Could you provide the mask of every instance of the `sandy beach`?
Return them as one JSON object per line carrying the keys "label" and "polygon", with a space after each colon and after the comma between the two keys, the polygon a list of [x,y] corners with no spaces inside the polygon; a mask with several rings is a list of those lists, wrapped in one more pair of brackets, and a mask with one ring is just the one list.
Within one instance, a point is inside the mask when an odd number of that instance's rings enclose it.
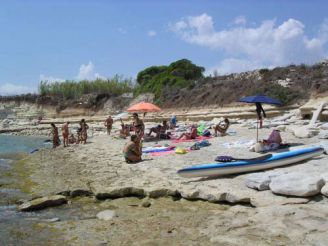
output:
{"label": "sandy beach", "polygon": [[[325,218],[328,213],[327,198],[319,193],[313,196],[284,196],[273,193],[270,189],[261,191],[249,188],[245,184],[250,173],[212,178],[198,178],[188,179],[178,176],[177,171],[182,168],[198,164],[214,163],[215,157],[219,155],[229,155],[240,158],[258,157],[260,154],[248,151],[248,144],[256,139],[256,129],[249,129],[249,125],[235,123],[229,128],[233,134],[209,139],[210,146],[181,155],[175,153],[159,156],[144,154],[142,163],[128,164],[123,160],[122,149],[127,140],[115,138],[119,125],[115,123],[112,136],[106,136],[104,129],[94,132],[86,145],[72,145],[66,148],[60,147],[56,149],[40,149],[16,165],[18,170],[25,173],[20,185],[26,189],[32,198],[60,194],[66,195],[70,203],[61,207],[80,204],[90,216],[80,220],[65,220],[50,224],[42,222],[37,224],[48,230],[53,230],[73,245],[85,244],[90,245],[110,244],[121,245],[164,245],[168,243],[179,245],[252,245],[318,245],[328,243],[326,232],[328,224]],[[304,173],[313,178],[328,177],[325,165],[328,158],[324,155],[301,163],[260,173],[264,176],[269,173],[276,175],[299,174],[301,178]],[[296,145],[292,149],[319,144],[318,136],[300,139],[287,130],[281,132],[284,142]],[[156,142],[144,142],[143,148],[167,144],[186,148],[192,146],[192,142],[175,144],[168,140]],[[96,218],[95,214],[106,209],[111,209],[117,214],[111,221],[103,221]],[[264,128],[259,130],[259,139],[265,139],[274,128]],[[146,123],[148,127],[155,123]],[[128,235],[124,232],[129,231]]]}

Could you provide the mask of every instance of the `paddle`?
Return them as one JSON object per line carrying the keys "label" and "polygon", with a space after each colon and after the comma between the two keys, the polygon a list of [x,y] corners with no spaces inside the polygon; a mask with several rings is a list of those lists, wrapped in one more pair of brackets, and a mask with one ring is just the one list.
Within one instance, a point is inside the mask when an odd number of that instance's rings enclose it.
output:
{"label": "paddle", "polygon": [[245,158],[243,159],[235,158],[231,156],[219,156],[215,158],[215,161],[221,162],[225,162],[240,161],[248,161],[246,162],[255,161],[260,161],[265,160],[271,157],[273,155],[271,154],[266,154],[268,155],[259,156],[261,157],[251,158],[245,159]]}

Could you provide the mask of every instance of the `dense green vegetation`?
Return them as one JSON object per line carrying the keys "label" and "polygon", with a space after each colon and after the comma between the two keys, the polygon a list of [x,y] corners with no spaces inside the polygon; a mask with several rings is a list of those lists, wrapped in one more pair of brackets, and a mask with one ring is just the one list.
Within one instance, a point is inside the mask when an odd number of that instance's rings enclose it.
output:
{"label": "dense green vegetation", "polygon": [[137,81],[136,94],[148,92],[154,93],[157,100],[161,98],[165,89],[180,88],[186,87],[196,80],[202,78],[203,78],[203,72],[206,70],[202,67],[197,66],[190,61],[186,59],[182,59],[165,66],[155,66],[149,67],[138,73],[137,77]]}
{"label": "dense green vegetation", "polygon": [[64,82],[54,82],[50,83],[46,81],[41,81],[39,87],[39,91],[40,95],[45,96],[55,96],[59,97],[63,99],[76,99],[80,98],[83,94],[98,94],[119,95],[133,91],[133,88],[131,79],[125,79],[119,76],[114,76],[113,78],[105,80],[99,78],[93,81],[83,80],[78,82],[72,80],[68,80]]}

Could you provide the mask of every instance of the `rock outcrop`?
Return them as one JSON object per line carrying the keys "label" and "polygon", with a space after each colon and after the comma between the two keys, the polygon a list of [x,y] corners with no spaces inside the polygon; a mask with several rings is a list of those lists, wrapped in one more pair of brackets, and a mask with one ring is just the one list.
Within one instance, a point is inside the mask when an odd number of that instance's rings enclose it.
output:
{"label": "rock outcrop", "polygon": [[43,209],[49,207],[58,206],[67,203],[67,200],[65,196],[59,195],[55,195],[53,196],[49,196],[35,199],[24,203],[19,206],[18,209],[21,211],[31,211]]}

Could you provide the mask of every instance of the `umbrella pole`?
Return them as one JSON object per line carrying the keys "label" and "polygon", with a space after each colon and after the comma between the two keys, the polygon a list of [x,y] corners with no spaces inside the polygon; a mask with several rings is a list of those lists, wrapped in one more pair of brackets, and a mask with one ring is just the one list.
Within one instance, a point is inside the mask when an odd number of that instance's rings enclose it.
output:
{"label": "umbrella pole", "polygon": [[257,135],[256,142],[258,142],[258,127],[259,121],[257,121]]}

